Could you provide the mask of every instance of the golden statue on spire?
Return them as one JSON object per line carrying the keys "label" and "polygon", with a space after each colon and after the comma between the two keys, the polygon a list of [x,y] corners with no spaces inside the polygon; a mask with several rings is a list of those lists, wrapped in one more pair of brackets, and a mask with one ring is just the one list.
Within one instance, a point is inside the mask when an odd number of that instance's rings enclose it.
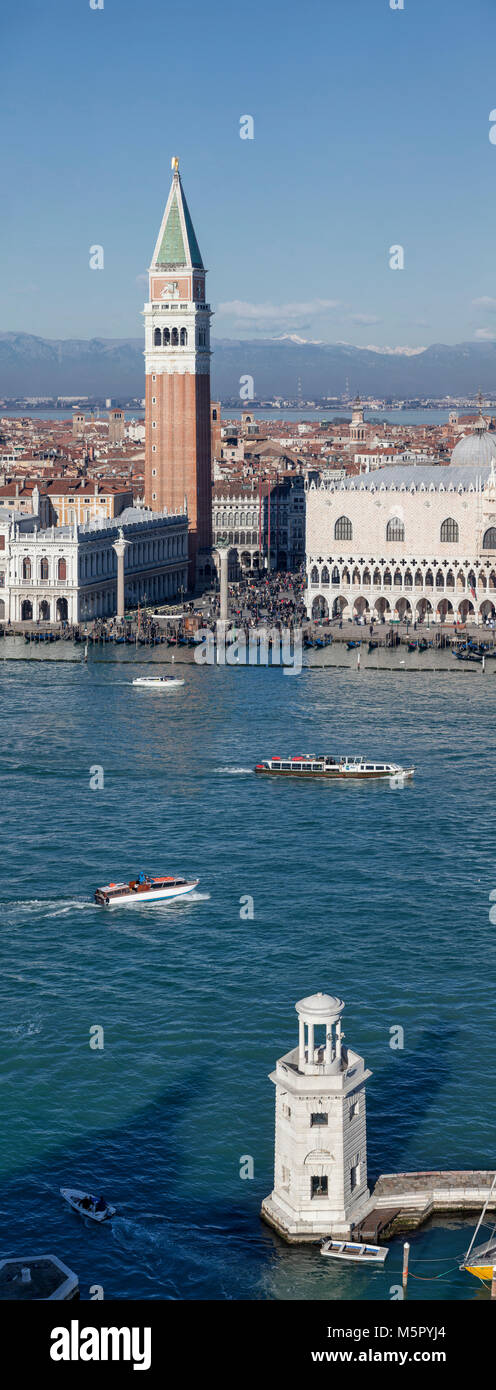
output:
{"label": "golden statue on spire", "polygon": [[177,156],[173,156],[171,162],[171,167],[174,174],[178,174],[179,170],[179,159]]}

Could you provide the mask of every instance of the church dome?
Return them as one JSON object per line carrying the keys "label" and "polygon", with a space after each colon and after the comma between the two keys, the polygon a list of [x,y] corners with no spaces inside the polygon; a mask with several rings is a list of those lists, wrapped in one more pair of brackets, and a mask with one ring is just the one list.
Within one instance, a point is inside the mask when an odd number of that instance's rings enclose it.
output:
{"label": "church dome", "polygon": [[451,456],[451,463],[457,465],[472,465],[483,469],[490,466],[492,461],[496,459],[496,433],[491,433],[485,428],[485,423],[482,419],[473,432],[461,438],[456,445]]}

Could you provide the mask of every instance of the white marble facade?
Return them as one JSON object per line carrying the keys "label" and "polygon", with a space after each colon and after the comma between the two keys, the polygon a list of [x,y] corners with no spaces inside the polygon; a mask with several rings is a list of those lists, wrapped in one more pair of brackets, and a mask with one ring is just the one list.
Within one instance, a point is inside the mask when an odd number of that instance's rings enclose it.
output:
{"label": "white marble facade", "polygon": [[381,469],[366,476],[350,477],[335,484],[331,479],[308,486],[307,501],[306,561],[307,579],[307,610],[310,615],[396,619],[438,622],[482,621],[496,617],[496,476],[493,463],[461,465],[401,466]]}

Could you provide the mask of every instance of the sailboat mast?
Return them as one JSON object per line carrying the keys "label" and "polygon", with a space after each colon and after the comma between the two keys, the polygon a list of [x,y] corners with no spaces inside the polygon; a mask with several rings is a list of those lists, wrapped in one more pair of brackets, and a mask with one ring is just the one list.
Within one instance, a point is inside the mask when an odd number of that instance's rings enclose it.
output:
{"label": "sailboat mast", "polygon": [[496,1173],[495,1173],[491,1187],[491,1188],[485,1203],[470,1245],[465,1257],[465,1262],[467,1261],[476,1239],[479,1230],[483,1222],[486,1211],[496,1184]]}

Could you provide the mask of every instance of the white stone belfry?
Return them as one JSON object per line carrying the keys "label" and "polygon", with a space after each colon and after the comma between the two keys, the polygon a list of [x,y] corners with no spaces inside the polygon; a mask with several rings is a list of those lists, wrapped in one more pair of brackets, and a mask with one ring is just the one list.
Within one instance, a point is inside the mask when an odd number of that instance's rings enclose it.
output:
{"label": "white stone belfry", "polygon": [[328,1234],[348,1236],[352,1228],[366,1213],[369,1202],[367,1178],[365,1083],[371,1074],[358,1054],[344,1046],[341,1019],[344,1002],[321,992],[301,1000],[295,1005],[299,1020],[299,1045],[276,1062],[276,1070],[269,1076],[275,1086],[275,1162],[274,1189],[262,1205],[262,1215],[287,1241],[316,1240]]}

